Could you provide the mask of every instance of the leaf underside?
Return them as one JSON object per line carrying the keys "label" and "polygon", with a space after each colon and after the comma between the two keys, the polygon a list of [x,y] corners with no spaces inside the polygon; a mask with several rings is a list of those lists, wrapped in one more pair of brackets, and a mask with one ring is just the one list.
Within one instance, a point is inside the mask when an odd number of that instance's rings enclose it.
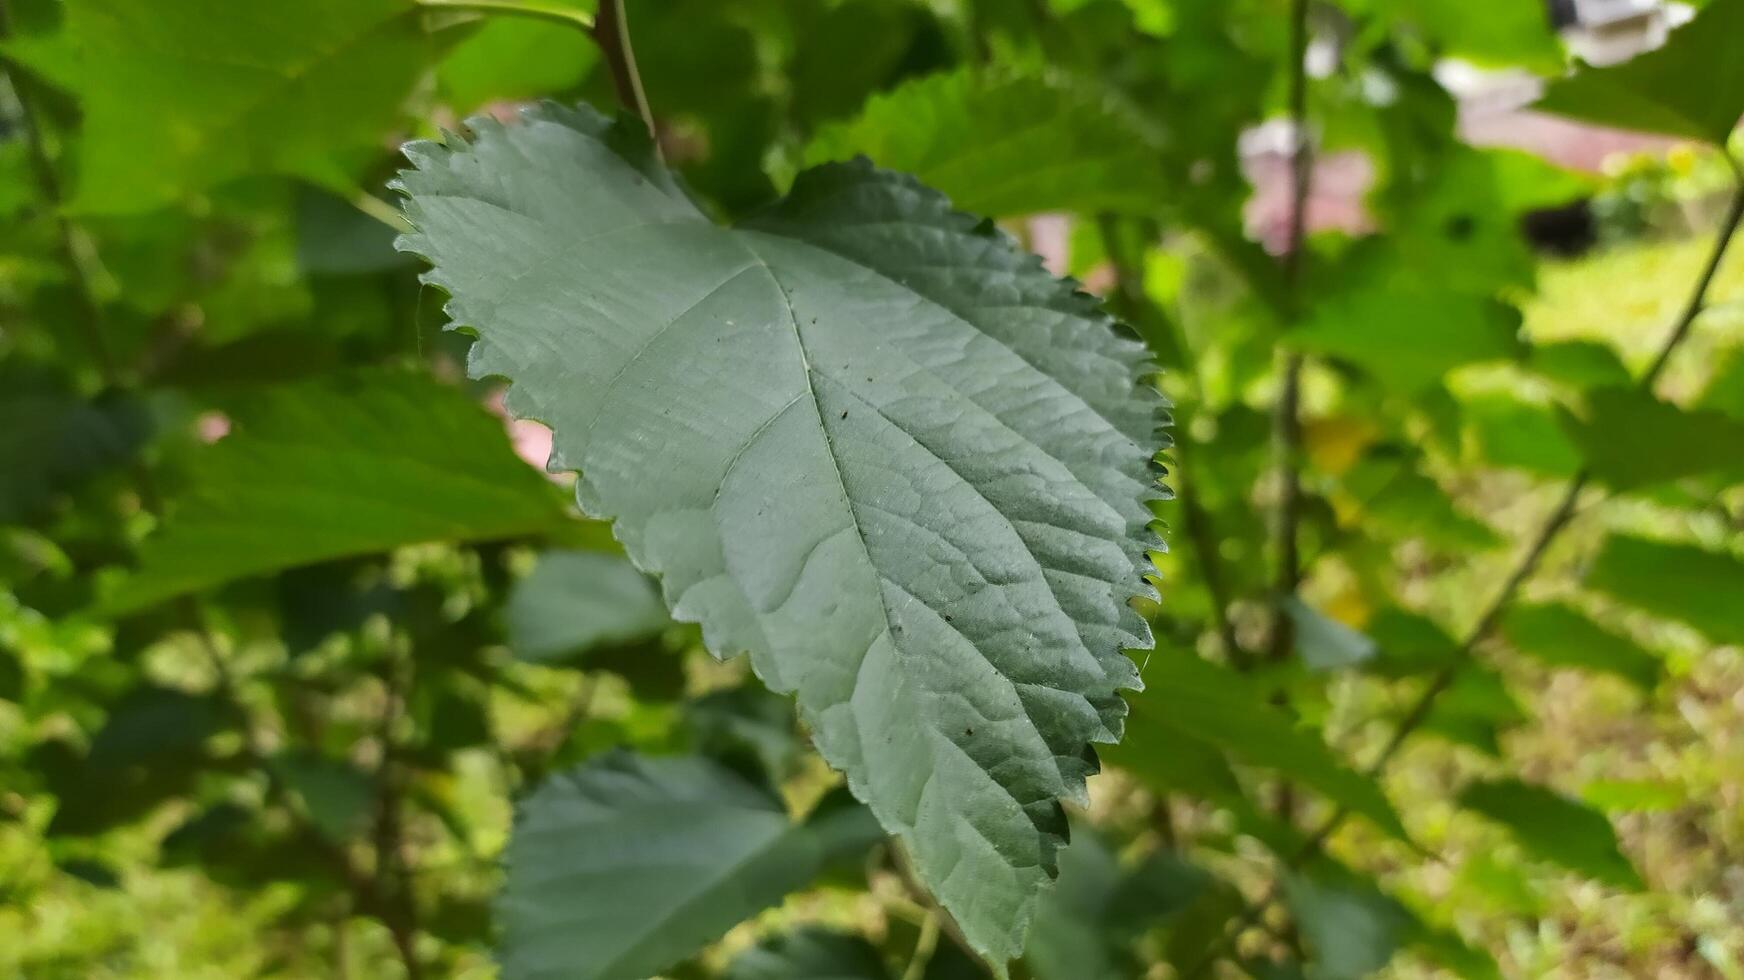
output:
{"label": "leaf underside", "polygon": [[476,333],[470,373],[509,379],[508,408],[554,429],[553,468],[579,470],[578,497],[587,513],[610,519],[632,560],[659,577],[675,618],[699,623],[717,656],[749,651],[763,681],[796,697],[819,750],[907,848],[919,873],[978,948],[998,965],[1019,954],[1028,921],[1067,831],[1060,798],[1080,799],[1097,764],[1089,743],[1117,740],[1137,671],[1121,649],[1150,646],[1148,627],[1127,602],[1146,585],[1160,398],[1141,381],[1147,366],[1140,343],[1119,336],[1091,298],[1051,276],[992,226],[952,210],[943,195],[861,160],[809,169],[779,205],[736,228],[716,226],[690,202],[634,126],[610,124],[593,111],[545,105],[511,126],[475,119],[470,141],[410,144],[401,186],[414,229],[401,246],[429,259],[455,325]]}

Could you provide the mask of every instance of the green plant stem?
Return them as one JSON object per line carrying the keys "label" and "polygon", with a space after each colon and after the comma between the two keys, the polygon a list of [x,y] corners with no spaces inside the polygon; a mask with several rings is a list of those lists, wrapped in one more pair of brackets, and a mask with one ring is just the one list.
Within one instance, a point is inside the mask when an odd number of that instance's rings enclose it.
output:
{"label": "green plant stem", "polygon": [[381,757],[377,772],[378,806],[373,834],[376,888],[379,894],[393,897],[383,918],[402,961],[408,980],[422,980],[423,970],[415,948],[419,927],[415,900],[411,888],[412,875],[404,854],[404,800],[406,785],[406,772],[399,759],[400,748],[395,732],[403,715],[407,693],[411,689],[413,666],[409,655],[392,656],[383,677],[386,698],[378,732]]}
{"label": "green plant stem", "polygon": [[[1297,593],[1302,578],[1299,547],[1302,498],[1300,466],[1302,454],[1301,389],[1304,355],[1288,348],[1281,352],[1280,383],[1272,418],[1273,463],[1277,487],[1271,538],[1276,565],[1272,586],[1272,605],[1264,659],[1279,664],[1290,656],[1295,646],[1295,631],[1285,603]],[[1293,142],[1291,161],[1287,243],[1283,259],[1283,274],[1290,326],[1299,317],[1306,244],[1307,208],[1313,162],[1307,131],[1307,81],[1306,64],[1309,0],[1292,0],[1290,21],[1289,112]],[[1273,808],[1280,821],[1292,822],[1295,809],[1295,790],[1287,779],[1279,782]]]}
{"label": "green plant stem", "polygon": [[[1240,670],[1252,666],[1248,652],[1239,644],[1229,612],[1231,603],[1211,517],[1199,500],[1192,483],[1184,431],[1175,437],[1172,448],[1177,479],[1173,490],[1182,512],[1182,528],[1189,542],[1210,601],[1214,626],[1228,660]],[[1105,214],[1098,219],[1098,233],[1115,278],[1113,299],[1118,313],[1133,325],[1151,324],[1156,335],[1145,337],[1156,353],[1159,346],[1172,346],[1179,356],[1181,373],[1192,386],[1195,404],[1203,404],[1203,393],[1187,357],[1188,344],[1178,322],[1145,293],[1139,271],[1123,256],[1115,217]]]}
{"label": "green plant stem", "polygon": [[[1286,350],[1282,355],[1279,392],[1273,407],[1273,455],[1278,484],[1272,536],[1277,565],[1273,581],[1274,601],[1266,654],[1268,661],[1279,662],[1288,657],[1294,645],[1293,627],[1283,603],[1298,590],[1301,578],[1299,539],[1302,495],[1299,469],[1302,440],[1300,409],[1303,354]],[[1313,160],[1307,132],[1307,83],[1306,64],[1308,0],[1292,0],[1290,30],[1289,115],[1294,142],[1291,160],[1287,242],[1282,264],[1292,321],[1299,315],[1302,276],[1306,261],[1307,204],[1310,191]]]}
{"label": "green plant stem", "polygon": [[526,17],[574,27],[592,33],[596,20],[585,12],[562,4],[546,2],[542,0],[415,0],[417,6],[426,9]]}
{"label": "green plant stem", "polygon": [[642,121],[655,148],[656,156],[660,155],[657,127],[638,70],[626,14],[621,0],[601,0],[592,33],[605,58],[618,99],[624,107],[635,112]]}
{"label": "green plant stem", "polygon": [[[1581,494],[1590,482],[1590,474],[1583,469],[1570,479],[1559,502],[1543,524],[1493,600],[1456,648],[1456,655],[1438,671],[1408,709],[1366,772],[1371,778],[1381,774],[1400,751],[1408,736],[1427,720],[1437,699],[1450,687],[1466,657],[1493,632],[1515,595],[1537,568],[1551,544],[1576,514]],[[1740,170],[1738,185],[1718,231],[1714,245],[1685,306],[1638,385],[1649,391],[1656,383],[1675,351],[1686,341],[1697,318],[1706,307],[1711,287],[1731,242],[1744,219],[1744,170]],[[1218,941],[1184,977],[1195,978],[1233,947],[1241,932],[1257,921],[1278,896],[1280,886],[1276,880],[1261,898],[1246,905]],[[1351,814],[1347,808],[1339,806],[1316,828],[1286,863],[1286,868],[1297,868],[1312,857]]]}
{"label": "green plant stem", "polygon": [[[30,79],[15,71],[9,59],[0,55],[0,68],[13,92],[20,111],[20,126],[29,155],[33,172],[45,205],[51,211],[56,227],[56,246],[63,264],[73,280],[80,309],[74,320],[106,385],[119,388],[122,378],[118,361],[107,344],[103,328],[103,312],[78,245],[79,233],[63,211],[64,195],[55,166],[48,153]],[[0,0],[0,40],[11,39],[11,19],[6,0]]]}

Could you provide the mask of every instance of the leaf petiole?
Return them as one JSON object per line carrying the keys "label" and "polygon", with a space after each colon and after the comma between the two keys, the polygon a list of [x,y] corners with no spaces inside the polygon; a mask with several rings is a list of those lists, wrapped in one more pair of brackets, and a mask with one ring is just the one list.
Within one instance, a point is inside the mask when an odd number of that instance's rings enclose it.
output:
{"label": "leaf petiole", "polygon": [[585,12],[565,5],[544,0],[414,0],[416,6],[429,10],[445,10],[527,17],[576,27],[591,34],[594,27],[594,18]]}

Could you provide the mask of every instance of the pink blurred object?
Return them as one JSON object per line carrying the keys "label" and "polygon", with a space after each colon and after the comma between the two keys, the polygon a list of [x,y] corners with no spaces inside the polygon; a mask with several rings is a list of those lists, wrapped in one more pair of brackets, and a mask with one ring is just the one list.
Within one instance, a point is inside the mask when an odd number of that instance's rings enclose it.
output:
{"label": "pink blurred object", "polygon": [[231,420],[223,412],[212,411],[201,414],[195,421],[195,432],[200,441],[206,444],[212,444],[226,437],[231,431]]}
{"label": "pink blurred object", "polygon": [[[532,466],[544,471],[551,454],[553,442],[551,430],[536,421],[512,419],[503,404],[503,391],[497,391],[485,402],[490,411],[502,419],[517,455]],[[548,477],[556,481],[561,479],[558,475],[547,473]]]}

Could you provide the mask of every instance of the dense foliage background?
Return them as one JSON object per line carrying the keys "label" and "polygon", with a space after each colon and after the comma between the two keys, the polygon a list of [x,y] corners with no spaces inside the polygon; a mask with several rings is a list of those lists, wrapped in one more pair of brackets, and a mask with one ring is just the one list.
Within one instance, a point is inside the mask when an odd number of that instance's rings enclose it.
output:
{"label": "dense foliage background", "polygon": [[598,10],[587,0],[0,0],[0,937],[0,974],[23,977],[472,976],[526,975],[532,947],[563,976],[950,978],[987,975],[951,918],[742,659],[718,662],[572,497],[573,474],[543,474],[550,434],[503,411],[501,384],[465,379],[466,334],[442,331],[444,296],[392,242],[405,223],[388,188],[402,144],[541,97],[626,107],[623,128],[651,119],[664,160],[723,222],[762,212],[810,165],[857,155],[918,176],[1099,293],[1155,354],[1173,417],[1156,602],[1139,601],[1155,633],[1121,746],[1108,747],[1014,974],[1045,980],[1153,976],[1744,977],[1744,252],[1724,250],[1744,208],[1735,125],[1744,109],[1744,1],[1710,0],[1658,52],[1579,72],[1545,5],[1514,0],[630,0]]}

